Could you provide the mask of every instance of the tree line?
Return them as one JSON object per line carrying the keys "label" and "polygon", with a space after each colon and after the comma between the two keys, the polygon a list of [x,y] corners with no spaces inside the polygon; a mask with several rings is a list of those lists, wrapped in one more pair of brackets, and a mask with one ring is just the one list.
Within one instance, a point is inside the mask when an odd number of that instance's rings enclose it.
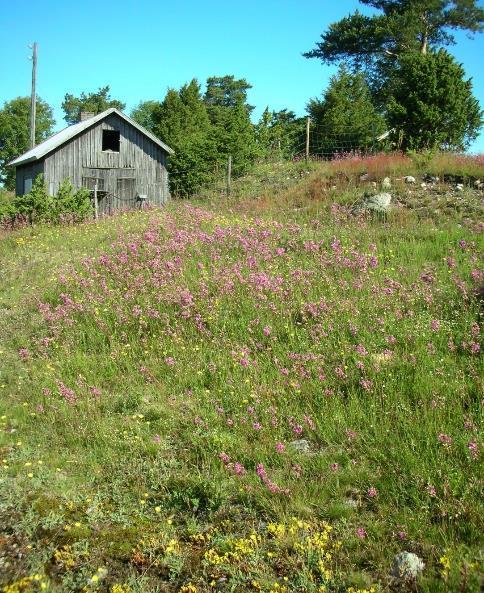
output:
{"label": "tree line", "polygon": [[[483,122],[483,113],[472,91],[472,81],[466,78],[464,69],[444,47],[455,44],[454,31],[462,30],[471,34],[483,31],[484,11],[475,0],[359,0],[376,11],[367,17],[358,11],[331,25],[305,57],[329,64],[339,64],[339,68],[320,97],[309,99],[306,109],[314,130],[322,130],[311,149],[329,157],[339,149],[333,138],[344,137],[352,148],[369,147],[377,135],[387,135],[388,146],[405,150],[465,150],[478,134]],[[242,173],[257,159],[266,158],[274,153],[283,158],[293,157],[304,146],[305,117],[297,117],[292,110],[271,111],[267,107],[257,122],[253,122],[251,116],[254,107],[248,103],[247,93],[252,88],[248,80],[228,75],[208,78],[203,88],[195,78],[177,89],[170,88],[162,98],[142,101],[131,112],[131,117],[176,150],[169,164],[171,189],[181,196],[190,195],[202,185],[210,182],[224,169],[229,155],[234,157],[234,175]],[[29,97],[19,97],[5,103],[0,112],[0,180],[8,190],[14,187],[14,172],[5,165],[28,148]],[[111,96],[109,85],[77,96],[67,93],[62,104],[66,124],[79,122],[81,111],[100,112],[110,107],[126,109],[122,101]],[[37,100],[36,142],[41,142],[51,134],[54,126],[52,109],[45,101]]]}

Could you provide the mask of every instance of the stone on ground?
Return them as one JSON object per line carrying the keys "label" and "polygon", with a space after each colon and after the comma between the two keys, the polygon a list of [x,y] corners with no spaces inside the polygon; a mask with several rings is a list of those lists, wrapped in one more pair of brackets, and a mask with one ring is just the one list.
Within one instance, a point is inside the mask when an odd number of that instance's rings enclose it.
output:
{"label": "stone on ground", "polygon": [[410,552],[404,551],[396,555],[393,561],[391,573],[393,577],[403,580],[415,579],[423,570],[425,565],[421,558],[415,554]]}

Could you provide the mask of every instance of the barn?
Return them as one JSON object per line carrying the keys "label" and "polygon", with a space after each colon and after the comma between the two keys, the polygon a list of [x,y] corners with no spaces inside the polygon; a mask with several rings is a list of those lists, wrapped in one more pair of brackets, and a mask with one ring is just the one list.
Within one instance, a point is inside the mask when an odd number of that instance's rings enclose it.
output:
{"label": "barn", "polygon": [[115,108],[111,108],[99,114],[82,113],[80,122],[64,129],[12,161],[10,165],[16,167],[16,194],[21,195],[29,192],[36,176],[42,173],[50,195],[55,195],[60,185],[65,179],[69,179],[75,188],[88,188],[94,196],[95,187],[99,213],[110,213],[116,210],[136,207],[146,202],[155,205],[163,205],[169,198],[167,159],[173,150],[136,122]]}

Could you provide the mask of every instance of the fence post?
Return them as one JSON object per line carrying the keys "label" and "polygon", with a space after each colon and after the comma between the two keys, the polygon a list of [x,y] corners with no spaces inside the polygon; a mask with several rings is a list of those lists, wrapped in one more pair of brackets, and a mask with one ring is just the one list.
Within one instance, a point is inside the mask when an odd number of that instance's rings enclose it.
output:
{"label": "fence post", "polygon": [[227,171],[227,196],[229,196],[231,192],[231,185],[232,165],[232,157],[230,154],[228,158]]}
{"label": "fence post", "polygon": [[94,186],[94,215],[96,221],[98,218],[98,186],[97,181]]}
{"label": "fence post", "polygon": [[306,146],[305,155],[306,163],[309,159],[309,149],[310,129],[310,117],[307,117],[306,128]]}

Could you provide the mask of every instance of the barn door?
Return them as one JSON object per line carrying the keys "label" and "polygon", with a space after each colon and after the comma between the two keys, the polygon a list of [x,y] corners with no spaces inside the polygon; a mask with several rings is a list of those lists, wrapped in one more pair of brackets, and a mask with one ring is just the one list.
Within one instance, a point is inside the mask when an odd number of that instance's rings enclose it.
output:
{"label": "barn door", "polygon": [[119,209],[130,208],[134,208],[135,204],[136,192],[135,193],[136,179],[134,178],[117,178],[117,192],[116,196],[119,204]]}

